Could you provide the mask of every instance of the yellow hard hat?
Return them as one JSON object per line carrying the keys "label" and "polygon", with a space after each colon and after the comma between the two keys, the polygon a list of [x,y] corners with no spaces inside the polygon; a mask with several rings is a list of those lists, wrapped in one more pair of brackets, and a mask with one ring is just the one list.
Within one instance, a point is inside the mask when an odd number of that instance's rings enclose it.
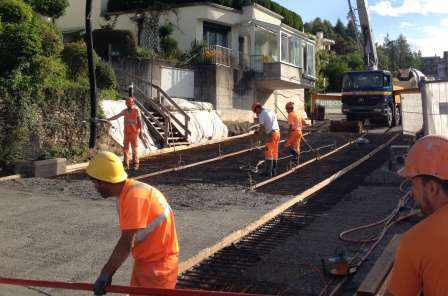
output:
{"label": "yellow hard hat", "polygon": [[110,183],[117,183],[124,182],[128,177],[125,171],[121,160],[118,156],[111,152],[100,152],[91,159],[87,168],[86,173],[91,177],[98,180]]}

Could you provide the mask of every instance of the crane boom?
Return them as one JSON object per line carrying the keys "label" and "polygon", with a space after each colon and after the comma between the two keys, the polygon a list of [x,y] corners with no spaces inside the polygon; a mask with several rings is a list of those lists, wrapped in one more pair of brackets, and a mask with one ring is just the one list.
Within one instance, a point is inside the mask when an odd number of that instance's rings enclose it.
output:
{"label": "crane boom", "polygon": [[[374,41],[373,33],[369,15],[368,10],[368,4],[367,0],[357,0],[357,9],[359,18],[359,22],[361,29],[361,37],[360,44],[361,42],[364,58],[364,62],[368,70],[378,70],[378,59],[376,47]],[[350,0],[349,0],[349,5],[351,12],[352,19],[354,15]]]}

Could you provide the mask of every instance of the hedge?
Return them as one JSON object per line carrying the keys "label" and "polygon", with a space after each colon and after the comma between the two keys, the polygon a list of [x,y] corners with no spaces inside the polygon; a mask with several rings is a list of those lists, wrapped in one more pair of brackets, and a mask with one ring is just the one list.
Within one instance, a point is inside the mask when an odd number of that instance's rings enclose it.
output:
{"label": "hedge", "polygon": [[147,9],[153,7],[164,9],[169,9],[170,6],[175,5],[179,5],[202,2],[214,3],[225,6],[237,9],[241,9],[245,4],[256,3],[265,7],[270,10],[283,16],[284,18],[283,23],[299,30],[302,30],[303,22],[301,16],[277,3],[270,0],[129,0],[125,1],[121,0],[110,0],[108,3],[108,12],[122,12],[143,9]]}
{"label": "hedge", "polygon": [[54,18],[58,18],[62,16],[69,5],[68,0],[25,0],[25,2],[29,4],[35,11],[42,15]]}
{"label": "hedge", "polygon": [[104,59],[108,59],[108,53],[109,43],[112,47],[112,51],[119,51],[120,56],[125,57],[136,56],[137,50],[137,44],[135,39],[130,31],[124,30],[102,29],[98,29],[93,31],[93,38],[94,48],[97,54]]}
{"label": "hedge", "polygon": [[15,0],[2,0],[0,3],[0,21],[4,23],[20,23],[32,21],[31,20],[33,16],[33,12],[30,7],[22,2]]}

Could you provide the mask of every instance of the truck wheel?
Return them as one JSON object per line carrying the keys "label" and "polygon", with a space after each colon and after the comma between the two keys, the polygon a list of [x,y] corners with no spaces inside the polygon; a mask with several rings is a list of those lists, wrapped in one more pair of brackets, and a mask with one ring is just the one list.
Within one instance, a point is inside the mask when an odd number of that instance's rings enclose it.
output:
{"label": "truck wheel", "polygon": [[393,125],[394,117],[393,112],[391,107],[390,106],[386,108],[386,115],[384,119],[385,126],[388,127],[392,127]]}
{"label": "truck wheel", "polygon": [[395,109],[394,117],[393,118],[393,126],[397,126],[401,124],[401,115],[400,110],[398,106],[397,106],[393,109]]}

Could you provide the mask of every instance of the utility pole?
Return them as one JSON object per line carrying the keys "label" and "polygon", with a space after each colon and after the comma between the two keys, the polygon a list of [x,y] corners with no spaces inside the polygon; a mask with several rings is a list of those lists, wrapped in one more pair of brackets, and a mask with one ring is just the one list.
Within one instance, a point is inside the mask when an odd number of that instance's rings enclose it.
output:
{"label": "utility pole", "polygon": [[86,32],[86,39],[87,53],[89,73],[90,93],[91,121],[90,119],[90,134],[89,147],[91,156],[96,145],[96,134],[97,104],[96,77],[95,79],[95,68],[93,56],[93,52],[92,23],[91,19],[92,15],[92,0],[86,0],[85,20]]}

